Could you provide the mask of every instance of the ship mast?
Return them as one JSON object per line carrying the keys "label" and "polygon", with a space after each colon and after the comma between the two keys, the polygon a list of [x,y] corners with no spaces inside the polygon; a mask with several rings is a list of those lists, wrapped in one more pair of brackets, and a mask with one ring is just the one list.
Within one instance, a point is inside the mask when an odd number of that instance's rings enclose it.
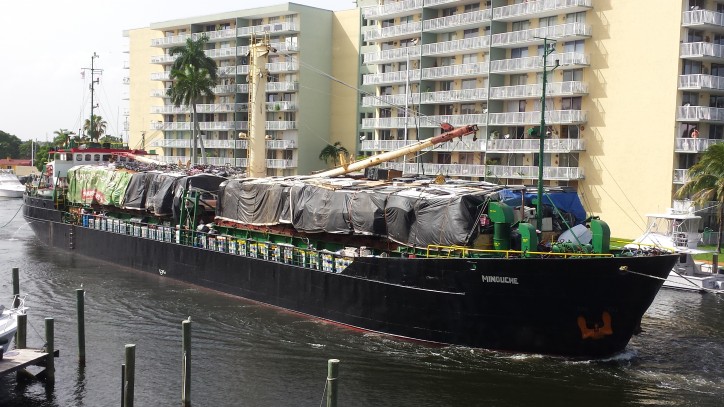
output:
{"label": "ship mast", "polygon": [[264,96],[268,79],[268,72],[266,68],[269,53],[273,50],[269,42],[269,38],[265,36],[260,40],[252,35],[249,55],[250,61],[250,66],[248,79],[249,85],[249,135],[247,143],[248,165],[248,176],[252,178],[266,177],[267,173],[266,162],[266,105]]}
{"label": "ship mast", "polygon": [[[541,119],[539,131],[539,148],[538,171],[537,200],[536,210],[537,230],[542,231],[543,182],[544,158],[544,146],[546,131],[545,113],[547,74],[547,56],[556,50],[553,46],[549,49],[548,45],[549,39],[542,36],[544,48],[543,46],[542,65],[543,70],[542,85],[541,108]],[[559,66],[559,60],[555,59],[555,65],[549,70],[552,71]],[[554,43],[554,40],[549,40]]]}

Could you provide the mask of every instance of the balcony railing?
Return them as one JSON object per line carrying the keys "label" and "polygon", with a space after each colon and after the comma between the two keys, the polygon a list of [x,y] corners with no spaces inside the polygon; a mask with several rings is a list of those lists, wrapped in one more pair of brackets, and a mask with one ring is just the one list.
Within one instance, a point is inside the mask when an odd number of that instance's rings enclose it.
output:
{"label": "balcony railing", "polygon": [[266,159],[266,164],[267,168],[280,169],[289,169],[298,167],[297,160],[295,159]]}
{"label": "balcony railing", "polygon": [[[379,107],[402,106],[405,104],[405,94],[400,94],[398,95],[391,95],[369,96],[363,97],[362,104],[363,107]],[[408,97],[408,105],[418,105],[420,93],[412,93],[407,95]]]}
{"label": "balcony railing", "polygon": [[409,36],[412,34],[420,33],[422,28],[422,24],[419,20],[415,22],[407,23],[375,29],[371,29],[364,32],[364,37],[365,41],[387,40]]}
{"label": "balcony railing", "polygon": [[439,115],[416,117],[411,116],[407,118],[403,117],[379,118],[363,119],[362,126],[365,129],[405,128],[405,124],[409,128],[419,127],[428,128],[438,128],[441,123],[445,122],[457,127],[458,126],[473,124],[480,126],[485,126],[486,114],[462,114],[458,115]]}
{"label": "balcony railing", "polygon": [[[291,53],[298,52],[299,48],[297,43],[288,41],[282,42],[271,42],[270,44],[272,48],[276,49],[276,53],[279,54]],[[237,55],[247,55],[250,51],[250,46],[238,46],[237,49]]]}
{"label": "balcony railing", "polygon": [[439,55],[437,56],[452,55],[464,51],[470,51],[487,49],[490,45],[490,40],[488,36],[478,36],[476,37],[468,38],[457,40],[441,42],[423,45],[422,52],[423,55],[428,56]]}
{"label": "balcony railing", "polygon": [[237,91],[237,85],[235,84],[230,84],[226,85],[218,85],[213,87],[212,89],[215,94],[229,94],[236,93]]}
{"label": "balcony railing", "polygon": [[406,0],[402,1],[387,2],[384,4],[378,6],[366,7],[362,9],[362,14],[364,18],[372,20],[383,18],[387,18],[412,14],[415,12],[419,12],[423,6],[423,0]]}
{"label": "balcony railing", "polygon": [[[489,125],[510,125],[514,126],[535,125],[540,124],[541,115],[541,111],[533,111],[529,112],[521,112],[491,113]],[[546,110],[546,120],[547,124],[582,124],[587,122],[587,112],[579,110]]]}
{"label": "balcony railing", "polygon": [[386,62],[405,61],[408,57],[411,59],[419,59],[421,52],[421,46],[412,46],[396,48],[375,52],[367,53],[363,54],[363,60],[365,64],[376,64],[382,62]]}
{"label": "balcony railing", "polygon": [[[500,138],[498,139],[491,139],[487,140],[486,148],[488,152],[513,153],[539,153],[540,139],[510,139]],[[544,142],[544,149],[546,153],[564,153],[585,151],[585,144],[583,139],[546,139]]]}
{"label": "balcony railing", "polygon": [[693,74],[689,75],[679,75],[679,90],[709,90],[724,91],[724,77],[700,74]]}
{"label": "balcony railing", "polygon": [[[224,166],[228,165],[238,167],[247,167],[247,159],[245,158],[221,157],[206,157],[205,160],[207,164],[219,166]],[[178,162],[185,163],[191,160],[191,156],[164,156],[158,158],[160,161],[173,164]],[[199,162],[202,162],[202,159],[199,159]]]}
{"label": "balcony railing", "polygon": [[571,13],[581,11],[592,8],[592,0],[540,0],[521,3],[502,7],[498,7],[493,10],[493,16],[495,20],[521,20],[533,17],[537,18],[551,16],[564,13]]}
{"label": "balcony railing", "polygon": [[720,139],[691,138],[690,138],[677,138],[675,141],[675,151],[681,153],[697,153],[706,151],[711,145],[723,143],[724,140]]}
{"label": "balcony railing", "polygon": [[469,27],[478,27],[482,24],[490,22],[490,9],[485,9],[472,12],[437,18],[431,19],[424,21],[423,26],[425,32],[439,32],[459,30]]}
{"label": "balcony railing", "polygon": [[492,35],[492,42],[494,46],[505,47],[516,47],[524,45],[534,45],[543,43],[543,38],[554,39],[580,39],[590,37],[592,30],[590,25],[576,22],[577,23],[571,23],[539,28],[497,34]]}
{"label": "balcony railing", "polygon": [[700,106],[681,106],[677,108],[677,121],[703,121],[724,122],[724,108],[719,108]]}
{"label": "balcony railing", "polygon": [[674,169],[673,179],[673,183],[676,184],[683,184],[689,181],[690,180],[688,174],[689,170],[687,169]]}
{"label": "balcony railing", "polygon": [[156,47],[168,47],[182,44],[189,38],[191,38],[196,41],[204,35],[209,39],[209,42],[214,42],[226,39],[236,38],[236,29],[232,28],[189,34],[184,34],[152,39],[151,42],[151,46]]}
{"label": "balcony railing", "polygon": [[[266,86],[266,92],[294,92],[299,90],[299,82],[268,82]],[[242,93],[248,93],[248,89],[247,91]]]}
{"label": "balcony railing", "polygon": [[[512,73],[535,72],[542,70],[542,56],[533,56],[520,58],[506,59],[491,61],[491,72],[496,73]],[[588,66],[590,65],[588,56],[583,53],[553,53],[548,56],[548,61],[558,60],[560,65],[560,69],[569,69]]]}
{"label": "balcony railing", "polygon": [[[225,130],[238,130],[247,122],[227,121],[222,121],[220,122],[200,122],[199,125],[201,130],[211,131],[216,130],[224,131]],[[151,130],[155,130],[172,131],[176,130],[185,131],[191,130],[191,122],[151,122],[150,127]]]}
{"label": "balcony railing", "polygon": [[426,79],[433,80],[438,79],[476,77],[483,76],[487,76],[488,66],[488,62],[481,62],[479,63],[470,63],[457,65],[453,65],[429,68],[422,69],[422,79]]}
{"label": "balcony railing", "polygon": [[707,28],[718,30],[724,29],[724,13],[717,12],[710,10],[692,10],[683,12],[682,27],[694,27],[709,26]]}
{"label": "balcony railing", "polygon": [[166,71],[162,72],[156,72],[152,73],[150,79],[153,81],[165,81],[169,80],[170,72]]}
{"label": "balcony railing", "polygon": [[[413,163],[387,162],[380,164],[381,168],[393,169],[403,171],[404,174],[417,174],[436,175],[438,174],[450,176],[475,177],[481,178],[483,177],[505,179],[538,179],[538,167],[532,166],[512,166],[482,165],[458,164],[444,164],[426,163],[421,165]],[[557,180],[566,181],[579,180],[584,178],[583,169],[575,167],[544,167],[543,176],[544,180]]]}
{"label": "balcony railing", "polygon": [[681,43],[680,54],[682,58],[706,60],[716,60],[724,57],[724,46],[707,42],[692,42],[688,43]]}
{"label": "balcony railing", "polygon": [[[539,98],[542,93],[542,84],[532,84],[530,85],[507,86],[491,88],[490,99],[518,99]],[[572,96],[588,94],[588,83],[577,81],[568,81],[566,82],[551,82],[547,84],[546,93],[549,96]]]}
{"label": "balcony railing", "polygon": [[[460,139],[452,142],[438,144],[430,148],[424,149],[424,151],[429,151],[433,149],[437,151],[481,152],[485,152],[485,140],[479,139],[475,141],[467,139]],[[420,140],[410,140],[406,141],[402,140],[366,140],[361,143],[361,149],[364,151],[393,151],[416,143]]]}
{"label": "balcony railing", "polygon": [[363,85],[387,84],[398,83],[403,83],[407,81],[408,73],[409,75],[409,81],[416,82],[420,80],[421,72],[419,69],[411,69],[413,70],[398,71],[375,74],[363,75]]}
{"label": "balcony railing", "polygon": [[423,92],[421,95],[421,103],[433,104],[438,103],[468,102],[470,101],[487,100],[488,94],[488,88],[475,88],[473,89],[467,89],[446,91],[428,92]]}
{"label": "balcony railing", "polygon": [[[210,148],[233,149],[247,149],[248,141],[243,139],[225,140],[210,140],[204,139],[204,146]],[[152,146],[166,148],[190,148],[191,139],[163,139],[161,140],[157,140],[151,143]],[[296,142],[293,140],[268,140],[265,142],[267,150],[287,150],[296,148]]]}
{"label": "balcony railing", "polygon": [[242,37],[249,36],[252,34],[278,34],[286,32],[297,32],[298,30],[295,22],[279,22],[275,23],[253,26],[243,27],[237,29],[237,35]]}

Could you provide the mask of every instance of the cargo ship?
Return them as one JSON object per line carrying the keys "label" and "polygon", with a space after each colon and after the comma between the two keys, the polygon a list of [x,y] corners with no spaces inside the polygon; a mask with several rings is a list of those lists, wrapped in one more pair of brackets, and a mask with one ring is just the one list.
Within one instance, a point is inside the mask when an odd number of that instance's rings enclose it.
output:
{"label": "cargo ship", "polygon": [[[455,128],[445,125],[439,135],[399,149],[314,175],[290,177],[256,177],[252,167],[244,179],[152,165],[144,169],[138,161],[149,161],[142,151],[85,146],[56,150],[42,180],[29,187],[24,197],[23,214],[39,240],[47,245],[110,263],[193,284],[344,325],[413,340],[495,350],[586,358],[606,357],[623,350],[640,327],[641,320],[679,256],[662,250],[612,249],[608,225],[599,218],[583,218],[573,209],[561,210],[555,196],[569,191],[546,191],[540,201],[568,226],[577,225],[590,232],[590,242],[573,233],[572,241],[559,242],[529,222],[522,187],[507,187],[487,182],[381,176],[376,164],[477,132],[477,125]],[[120,270],[109,266],[109,274]]]}

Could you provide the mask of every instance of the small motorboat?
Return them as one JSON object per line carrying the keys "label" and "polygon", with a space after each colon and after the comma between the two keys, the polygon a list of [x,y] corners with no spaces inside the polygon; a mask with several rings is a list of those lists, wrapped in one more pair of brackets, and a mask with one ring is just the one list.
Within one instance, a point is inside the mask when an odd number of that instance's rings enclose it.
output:
{"label": "small motorboat", "polygon": [[9,350],[18,326],[17,320],[17,316],[21,314],[25,314],[26,309],[25,304],[25,297],[16,295],[11,303],[18,305],[10,308],[5,308],[5,306],[0,304],[0,356]]}
{"label": "small motorboat", "polygon": [[11,170],[0,170],[0,197],[21,198],[25,190],[25,187]]}

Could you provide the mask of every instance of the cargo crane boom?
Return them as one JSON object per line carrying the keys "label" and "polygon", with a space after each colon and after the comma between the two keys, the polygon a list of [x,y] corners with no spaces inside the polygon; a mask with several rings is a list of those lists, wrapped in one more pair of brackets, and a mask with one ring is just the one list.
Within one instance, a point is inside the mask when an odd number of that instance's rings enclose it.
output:
{"label": "cargo crane boom", "polygon": [[442,128],[445,132],[439,135],[404,147],[396,150],[387,152],[370,157],[366,159],[354,162],[329,170],[318,173],[311,176],[312,178],[333,177],[365,169],[406,155],[411,154],[444,142],[460,137],[475,133],[478,129],[478,125],[468,125],[454,129],[450,124],[443,124]]}

